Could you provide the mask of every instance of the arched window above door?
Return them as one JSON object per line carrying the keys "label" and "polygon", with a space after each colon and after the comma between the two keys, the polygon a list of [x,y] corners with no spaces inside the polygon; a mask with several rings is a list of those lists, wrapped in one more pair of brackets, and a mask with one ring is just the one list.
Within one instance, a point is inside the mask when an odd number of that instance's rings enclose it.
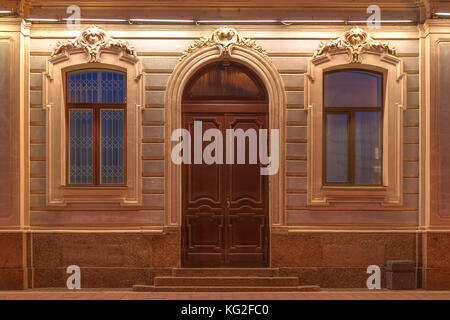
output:
{"label": "arched window above door", "polygon": [[198,102],[207,100],[224,101],[236,100],[254,102],[267,102],[267,94],[263,85],[254,73],[240,64],[225,61],[223,62],[210,64],[200,69],[192,78],[187,85],[183,95],[183,102],[195,101]]}

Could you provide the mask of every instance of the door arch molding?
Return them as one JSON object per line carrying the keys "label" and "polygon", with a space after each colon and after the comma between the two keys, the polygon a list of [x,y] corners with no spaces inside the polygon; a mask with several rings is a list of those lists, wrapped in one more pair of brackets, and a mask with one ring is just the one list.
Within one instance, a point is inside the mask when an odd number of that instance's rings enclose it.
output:
{"label": "door arch molding", "polygon": [[274,226],[284,225],[284,179],[285,165],[284,161],[285,155],[285,118],[286,95],[283,82],[276,68],[267,56],[258,50],[243,46],[234,46],[228,55],[223,55],[223,48],[212,43],[210,46],[202,47],[184,56],[180,63],[176,66],[169,79],[165,95],[165,115],[166,119],[165,134],[165,170],[166,174],[165,185],[165,227],[181,227],[182,207],[182,180],[181,166],[174,164],[171,160],[171,151],[176,142],[172,142],[170,138],[174,129],[182,128],[181,113],[182,96],[186,85],[192,76],[201,68],[211,63],[227,60],[242,64],[253,71],[260,79],[266,88],[269,102],[269,129],[279,129],[279,152],[280,156],[278,173],[269,177],[269,225]]}

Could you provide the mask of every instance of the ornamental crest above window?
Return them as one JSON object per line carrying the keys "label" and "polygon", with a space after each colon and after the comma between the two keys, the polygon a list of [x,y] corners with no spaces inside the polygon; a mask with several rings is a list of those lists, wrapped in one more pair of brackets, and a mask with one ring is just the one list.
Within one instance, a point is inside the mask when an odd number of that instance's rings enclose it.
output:
{"label": "ornamental crest above window", "polygon": [[121,49],[126,53],[135,56],[137,55],[134,47],[125,41],[116,40],[111,37],[103,30],[95,26],[92,26],[81,32],[77,38],[73,40],[59,41],[51,56],[55,56],[72,49],[82,48],[86,53],[90,62],[99,62],[100,55],[102,50],[112,48]]}
{"label": "ornamental crest above window", "polygon": [[379,53],[386,53],[392,55],[396,55],[396,50],[387,43],[375,40],[364,30],[358,27],[355,27],[345,32],[342,36],[335,40],[328,42],[321,42],[318,49],[314,52],[313,59],[329,53],[332,54],[346,50],[348,54],[350,63],[362,63],[362,53],[365,51],[371,51]]}
{"label": "ornamental crest above window", "polygon": [[251,49],[257,52],[262,55],[265,59],[270,60],[270,59],[265,50],[261,46],[256,44],[256,41],[243,37],[236,29],[229,27],[222,27],[213,31],[210,36],[206,38],[202,37],[189,46],[183,53],[180,59],[182,61],[185,57],[201,48],[206,47],[212,47],[216,46],[219,50],[219,56],[223,57],[232,56],[232,51],[235,46],[240,47]]}

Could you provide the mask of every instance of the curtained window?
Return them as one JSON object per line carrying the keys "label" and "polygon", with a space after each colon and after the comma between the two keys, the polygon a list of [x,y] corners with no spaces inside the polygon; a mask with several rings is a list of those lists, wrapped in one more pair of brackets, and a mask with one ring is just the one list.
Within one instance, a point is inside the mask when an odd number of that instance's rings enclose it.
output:
{"label": "curtained window", "polygon": [[324,176],[324,185],[349,185],[374,186],[382,184],[382,128],[383,106],[383,79],[382,74],[358,70],[341,70],[324,73],[324,125],[325,129],[324,142],[324,164],[325,172]]}

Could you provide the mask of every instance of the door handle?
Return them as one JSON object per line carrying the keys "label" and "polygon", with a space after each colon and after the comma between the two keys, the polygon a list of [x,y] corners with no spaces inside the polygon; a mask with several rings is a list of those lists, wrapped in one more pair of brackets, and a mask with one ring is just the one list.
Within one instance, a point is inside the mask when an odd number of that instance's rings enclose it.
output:
{"label": "door handle", "polygon": [[227,200],[227,208],[230,208],[231,204],[230,200]]}

